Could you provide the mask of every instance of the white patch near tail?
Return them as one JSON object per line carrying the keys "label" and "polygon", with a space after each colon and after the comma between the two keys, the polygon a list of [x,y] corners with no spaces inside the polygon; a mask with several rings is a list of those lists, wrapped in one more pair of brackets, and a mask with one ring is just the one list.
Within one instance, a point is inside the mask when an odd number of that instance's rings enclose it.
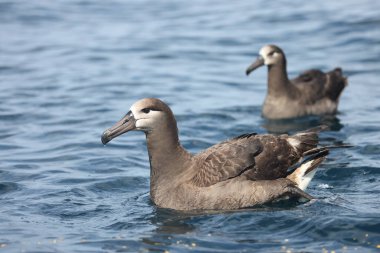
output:
{"label": "white patch near tail", "polygon": [[297,139],[289,137],[287,140],[289,144],[295,148],[297,148],[300,144],[301,142]]}
{"label": "white patch near tail", "polygon": [[294,181],[301,190],[305,190],[314,176],[317,170],[316,168],[311,171],[307,174],[305,176],[306,171],[312,166],[314,160],[312,160],[308,162],[304,164],[303,164],[299,167],[290,175],[287,177],[291,180]]}

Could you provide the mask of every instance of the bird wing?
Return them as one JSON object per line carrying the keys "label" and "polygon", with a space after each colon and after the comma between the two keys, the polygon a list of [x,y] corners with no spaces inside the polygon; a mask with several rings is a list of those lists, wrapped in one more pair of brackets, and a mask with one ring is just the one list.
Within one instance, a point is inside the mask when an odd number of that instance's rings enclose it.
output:
{"label": "bird wing", "polygon": [[305,102],[309,103],[313,103],[318,100],[325,96],[325,87],[327,78],[325,73],[319,70],[313,69],[312,70],[308,70],[302,73],[297,77],[291,80],[291,82],[297,90],[298,89],[302,94],[302,98]]}
{"label": "bird wing", "polygon": [[291,80],[291,82],[296,88],[302,92],[305,102],[312,103],[316,101],[326,97],[332,99],[330,100],[336,101],[347,84],[347,80],[342,74],[342,70],[339,68],[337,68],[327,73],[315,69],[309,70],[302,73],[296,78]]}
{"label": "bird wing", "polygon": [[247,179],[255,181],[260,180],[273,180],[281,178],[285,178],[288,174],[288,169],[295,164],[307,153],[315,149],[318,143],[318,133],[324,129],[324,126],[319,127],[303,131],[291,136],[285,134],[278,136],[269,134],[263,135],[248,134],[239,136],[211,147],[198,155],[198,170],[191,180],[193,184],[202,187],[206,187],[244,174]]}
{"label": "bird wing", "polygon": [[[290,139],[295,136],[290,137],[287,135],[276,136],[267,134],[269,135],[261,135],[257,137],[263,147],[263,151],[255,158],[255,164],[254,168],[243,174],[249,179],[254,181],[261,180],[273,180],[286,177],[287,175],[288,168],[297,162],[302,156],[302,152],[300,149],[303,141],[296,140]],[[310,147],[305,147],[308,149]]]}
{"label": "bird wing", "polygon": [[255,138],[255,134],[245,134],[213,146],[198,155],[199,159],[198,170],[192,179],[192,184],[202,187],[206,187],[238,176],[255,166],[255,158],[262,150],[262,144]]}

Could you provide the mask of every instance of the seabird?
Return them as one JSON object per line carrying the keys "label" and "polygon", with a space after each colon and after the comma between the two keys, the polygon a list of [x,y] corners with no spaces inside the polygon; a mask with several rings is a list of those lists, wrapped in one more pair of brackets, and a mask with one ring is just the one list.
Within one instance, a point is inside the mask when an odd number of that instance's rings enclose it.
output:
{"label": "seabird", "polygon": [[[236,209],[269,203],[282,198],[293,198],[310,200],[314,198],[304,191],[315,172],[317,167],[324,159],[328,153],[327,149],[317,148],[319,127],[289,136],[285,135],[277,136],[268,134],[260,135],[253,133],[241,135],[215,145],[195,155],[191,154],[182,147],[179,140],[176,120],[170,108],[161,100],[153,98],[145,98],[134,103],[127,114],[118,122],[103,133],[101,140],[103,144],[124,133],[134,130],[145,132],[150,163],[150,195],[153,202],[160,207],[179,210],[212,209]],[[315,155],[305,161],[299,161],[310,155]]]}
{"label": "seabird", "polygon": [[257,68],[264,65],[268,65],[268,91],[263,105],[262,114],[265,118],[272,119],[283,119],[300,117],[308,115],[316,115],[335,114],[337,110],[340,95],[347,84],[347,78],[343,76],[341,68],[336,68],[329,72],[325,73],[316,69],[308,70],[300,74],[297,78],[290,80],[288,78],[286,67],[286,58],[282,49],[274,45],[267,45],[261,48],[258,58],[247,68],[246,73],[248,75]]}

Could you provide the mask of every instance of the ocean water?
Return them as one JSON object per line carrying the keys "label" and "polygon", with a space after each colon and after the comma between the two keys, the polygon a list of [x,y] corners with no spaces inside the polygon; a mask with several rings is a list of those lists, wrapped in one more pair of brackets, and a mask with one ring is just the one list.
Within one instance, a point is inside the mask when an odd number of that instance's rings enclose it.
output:
{"label": "ocean water", "polygon": [[[0,252],[380,252],[380,2],[367,0],[323,1],[282,0],[277,2],[260,0],[224,1],[180,1],[116,0],[104,1],[78,0],[52,1],[0,0]],[[303,205],[256,208],[227,212],[180,212],[156,208],[149,198],[149,165],[144,135],[138,132],[127,133],[104,147],[100,141],[101,133],[127,112],[132,103],[143,97],[158,97],[169,103],[177,118],[181,141],[186,148],[194,153],[225,139],[249,132],[268,133],[292,132],[325,123],[331,128],[320,135],[323,145],[348,144],[354,147],[333,150],[316,175],[308,190],[318,200]],[[245,69],[255,58],[260,48],[269,42],[281,46],[287,54],[289,75],[293,77],[305,69],[319,68],[325,71],[340,66],[349,79],[349,85],[342,95],[338,115],[326,118],[310,117],[293,121],[271,122],[260,118],[261,107],[266,91],[266,68],[261,68],[246,78]]]}

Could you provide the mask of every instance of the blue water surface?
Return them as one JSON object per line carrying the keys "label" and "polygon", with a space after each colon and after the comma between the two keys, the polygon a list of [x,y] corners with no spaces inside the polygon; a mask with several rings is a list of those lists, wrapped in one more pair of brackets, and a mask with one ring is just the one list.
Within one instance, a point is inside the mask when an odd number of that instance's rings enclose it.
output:
{"label": "blue water surface", "polygon": [[[366,0],[326,1],[283,0],[279,1],[254,0],[230,1],[225,0],[191,1],[112,0],[106,1],[76,0],[54,1],[0,0],[0,252],[334,252],[380,252],[380,1]],[[227,138],[250,132],[292,132],[325,123],[330,126],[330,130],[321,134],[321,142],[326,145],[349,144],[355,147],[333,150],[316,175],[308,191],[318,200],[304,205],[258,208],[229,212],[179,212],[156,208],[149,198],[149,165],[144,135],[138,132],[127,133],[104,147],[100,141],[100,134],[124,115],[132,103],[143,97],[158,97],[169,103],[177,117],[181,141],[188,150],[195,153]],[[260,118],[261,107],[266,91],[266,68],[259,69],[249,77],[245,77],[245,69],[254,59],[260,48],[267,43],[274,43],[282,47],[287,54],[289,75],[293,77],[305,69],[319,68],[325,71],[341,66],[350,83],[341,98],[339,113],[336,117],[323,118],[313,117],[292,121],[272,122]]]}

